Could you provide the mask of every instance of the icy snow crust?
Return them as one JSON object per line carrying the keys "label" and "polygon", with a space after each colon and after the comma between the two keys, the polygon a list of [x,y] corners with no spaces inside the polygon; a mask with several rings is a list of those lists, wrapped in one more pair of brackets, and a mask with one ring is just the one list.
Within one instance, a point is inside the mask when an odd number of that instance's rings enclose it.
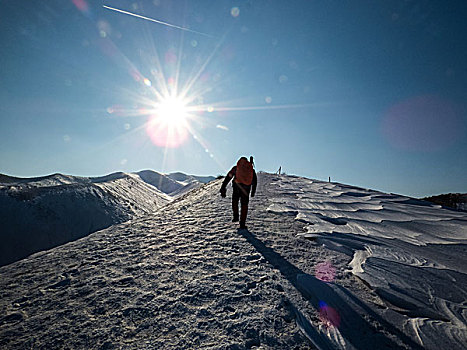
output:
{"label": "icy snow crust", "polygon": [[[0,244],[0,265],[4,265],[23,258],[32,253],[68,242],[109,226],[129,220],[135,217],[152,213],[178,196],[198,187],[201,183],[196,177],[184,174],[184,182],[178,182],[170,178],[171,175],[160,174],[153,171],[147,170],[132,174],[118,172],[106,176],[90,178],[56,174],[35,178],[17,178],[0,175]],[[207,177],[200,177],[201,180],[214,179]],[[182,173],[175,173],[179,178]]]}
{"label": "icy snow crust", "polygon": [[[0,268],[0,348],[16,349],[31,348],[58,349],[64,348],[109,349],[251,349],[464,349],[467,341],[466,312],[465,216],[405,197],[301,178],[260,173],[257,195],[250,201],[248,229],[239,231],[231,221],[230,200],[219,197],[220,179],[179,197],[153,213],[94,233],[88,236]],[[326,279],[317,273],[320,266],[332,268]],[[360,228],[355,231],[345,230],[349,222]]]}

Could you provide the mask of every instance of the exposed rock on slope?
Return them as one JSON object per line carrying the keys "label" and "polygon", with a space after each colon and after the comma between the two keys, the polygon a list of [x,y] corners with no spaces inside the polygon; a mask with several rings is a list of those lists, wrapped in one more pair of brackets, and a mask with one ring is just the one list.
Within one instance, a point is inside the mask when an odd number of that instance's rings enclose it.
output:
{"label": "exposed rock on slope", "polygon": [[445,194],[434,196],[423,198],[423,199],[431,202],[437,204],[448,207],[458,210],[467,211],[467,194],[455,193],[448,193],[450,194]]}

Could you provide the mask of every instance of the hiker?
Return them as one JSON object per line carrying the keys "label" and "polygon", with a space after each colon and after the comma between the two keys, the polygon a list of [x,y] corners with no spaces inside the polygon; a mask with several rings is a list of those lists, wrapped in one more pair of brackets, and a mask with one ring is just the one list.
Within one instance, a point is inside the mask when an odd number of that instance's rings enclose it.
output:
{"label": "hiker", "polygon": [[[257,177],[253,167],[253,157],[250,157],[250,161],[245,157],[241,157],[238,161],[236,166],[231,169],[223,181],[220,191],[222,197],[226,198],[226,188],[231,179],[233,178],[232,187],[233,187],[232,202],[233,218],[232,222],[236,222],[240,220],[240,229],[246,229],[246,221],[248,209],[249,195],[251,189],[251,197],[255,196],[257,181]],[[239,199],[241,203],[241,213],[239,218]]]}

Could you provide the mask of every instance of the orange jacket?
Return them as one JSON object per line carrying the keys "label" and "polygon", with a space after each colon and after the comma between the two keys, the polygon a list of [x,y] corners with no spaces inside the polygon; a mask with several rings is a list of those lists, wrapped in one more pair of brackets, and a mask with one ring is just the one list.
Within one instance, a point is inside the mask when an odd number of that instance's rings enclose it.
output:
{"label": "orange jacket", "polygon": [[[224,180],[221,187],[221,192],[225,191],[226,189],[227,184],[233,179],[235,179],[236,172],[237,166],[234,166],[228,173],[224,179]],[[253,169],[253,178],[251,186],[251,194],[252,198],[255,194],[257,185],[257,176],[255,171]],[[248,185],[243,185],[246,186]]]}

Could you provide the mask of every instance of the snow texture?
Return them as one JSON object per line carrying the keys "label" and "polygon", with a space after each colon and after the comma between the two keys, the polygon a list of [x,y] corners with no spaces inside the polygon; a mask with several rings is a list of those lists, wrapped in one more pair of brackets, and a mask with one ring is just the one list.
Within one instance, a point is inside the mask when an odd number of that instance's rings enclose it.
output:
{"label": "snow texture", "polygon": [[[118,223],[124,222],[138,216],[150,214],[177,196],[199,186],[201,182],[195,177],[186,174],[183,182],[178,182],[166,175],[147,170],[136,174],[128,174],[120,172],[101,177],[88,178],[57,174],[36,178],[23,179],[0,175],[0,242],[0,266],[16,261],[33,253],[65,243]],[[143,180],[158,178],[157,182]],[[205,177],[200,180],[208,180],[213,178]],[[172,187],[168,188],[166,183],[170,183]]]}
{"label": "snow texture", "polygon": [[11,349],[35,348],[144,349],[311,349],[464,349],[467,341],[466,314],[466,213],[452,211],[410,198],[347,186],[301,178],[260,173],[257,195],[250,201],[248,230],[238,230],[231,222],[230,200],[219,197],[220,180],[214,181],[181,196],[152,213],[102,230],[80,239],[0,268],[0,347]]}
{"label": "snow texture", "polygon": [[449,348],[463,348],[467,341],[467,311],[466,307],[467,293],[467,213],[444,208],[439,205],[398,195],[383,193],[335,183],[329,183],[301,178],[288,177],[279,179],[271,184],[277,190],[268,209],[271,213],[295,216],[296,220],[307,224],[307,232],[298,235],[311,239],[329,249],[347,254],[351,260],[348,265],[353,274],[368,284],[389,307],[388,314],[394,310],[410,318],[399,318],[397,326],[403,329],[423,346],[430,349]]}

